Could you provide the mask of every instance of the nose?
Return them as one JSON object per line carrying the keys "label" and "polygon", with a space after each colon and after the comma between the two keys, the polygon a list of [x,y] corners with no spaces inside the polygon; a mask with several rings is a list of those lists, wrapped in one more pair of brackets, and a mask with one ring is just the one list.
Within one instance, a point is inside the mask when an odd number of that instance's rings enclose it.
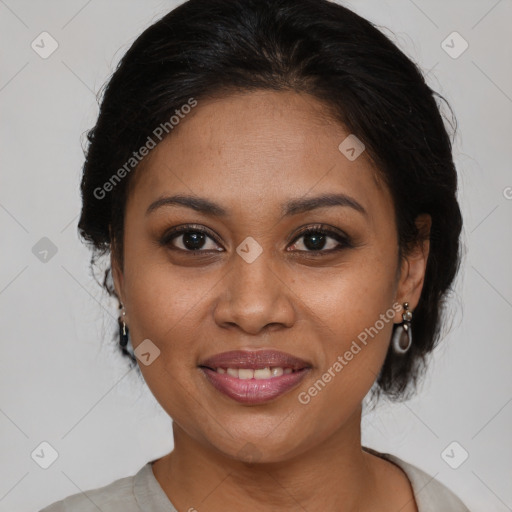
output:
{"label": "nose", "polygon": [[217,324],[222,327],[237,327],[246,333],[256,335],[265,330],[274,330],[292,326],[296,319],[296,313],[293,303],[294,294],[286,280],[284,273],[277,270],[272,266],[270,251],[263,251],[257,259],[249,263],[235,252],[229,271],[224,277],[219,297],[214,312],[214,318]]}

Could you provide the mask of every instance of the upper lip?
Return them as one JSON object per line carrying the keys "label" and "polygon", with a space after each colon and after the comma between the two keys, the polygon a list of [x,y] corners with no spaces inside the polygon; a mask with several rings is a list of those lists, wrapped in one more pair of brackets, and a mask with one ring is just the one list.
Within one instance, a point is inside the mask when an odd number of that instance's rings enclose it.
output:
{"label": "upper lip", "polygon": [[206,359],[199,363],[199,366],[215,369],[220,367],[227,368],[262,369],[266,367],[274,367],[291,368],[295,371],[312,366],[309,363],[301,359],[290,354],[274,350],[246,351],[237,350],[220,353]]}

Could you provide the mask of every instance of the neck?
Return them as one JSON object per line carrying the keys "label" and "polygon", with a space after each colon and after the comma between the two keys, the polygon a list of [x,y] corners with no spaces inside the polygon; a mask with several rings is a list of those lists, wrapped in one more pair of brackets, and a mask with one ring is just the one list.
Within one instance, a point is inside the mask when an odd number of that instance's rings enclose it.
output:
{"label": "neck", "polygon": [[173,451],[153,464],[153,471],[160,484],[178,510],[206,509],[212,512],[230,510],[265,510],[294,511],[302,508],[309,511],[337,511],[370,510],[368,505],[374,500],[375,476],[371,462],[371,456],[362,451],[360,432],[361,408],[359,408],[343,427],[319,445],[315,444],[313,448],[293,458],[277,462],[248,464],[233,459],[193,439],[178,425],[173,422],[173,430],[175,447]]}

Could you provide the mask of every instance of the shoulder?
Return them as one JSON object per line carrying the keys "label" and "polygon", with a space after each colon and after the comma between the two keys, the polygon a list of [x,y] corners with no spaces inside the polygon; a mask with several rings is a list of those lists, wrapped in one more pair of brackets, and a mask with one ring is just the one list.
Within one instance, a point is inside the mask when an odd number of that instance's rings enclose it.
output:
{"label": "shoulder", "polygon": [[400,467],[408,477],[411,484],[418,507],[418,512],[436,512],[440,510],[448,512],[470,512],[461,499],[457,496],[443,484],[430,475],[414,465],[407,462],[394,455],[386,453],[381,453],[365,447],[364,449],[369,452],[386,459]]}
{"label": "shoulder", "polygon": [[146,463],[139,471],[136,475],[125,477],[114,481],[107,485],[98,488],[86,490],[69,496],[62,500],[53,503],[39,512],[95,512],[99,510],[103,512],[140,512],[140,508],[138,505],[133,489],[137,476],[146,470],[148,465]]}

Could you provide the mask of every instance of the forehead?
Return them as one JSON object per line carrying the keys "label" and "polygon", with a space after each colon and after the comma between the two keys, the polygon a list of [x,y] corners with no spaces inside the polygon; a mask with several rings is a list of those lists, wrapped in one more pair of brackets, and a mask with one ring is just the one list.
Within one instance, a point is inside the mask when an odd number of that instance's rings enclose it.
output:
{"label": "forehead", "polygon": [[257,91],[201,101],[179,124],[145,159],[132,180],[132,190],[139,200],[148,204],[163,194],[185,193],[205,197],[215,197],[215,202],[238,209],[251,209],[253,214],[263,214],[280,205],[283,199],[338,192],[357,197],[362,202],[376,206],[389,204],[390,199],[386,189],[379,182],[377,172],[364,151],[354,160],[350,160],[338,147],[350,134],[342,124],[333,119],[325,105],[309,95],[292,92]]}

